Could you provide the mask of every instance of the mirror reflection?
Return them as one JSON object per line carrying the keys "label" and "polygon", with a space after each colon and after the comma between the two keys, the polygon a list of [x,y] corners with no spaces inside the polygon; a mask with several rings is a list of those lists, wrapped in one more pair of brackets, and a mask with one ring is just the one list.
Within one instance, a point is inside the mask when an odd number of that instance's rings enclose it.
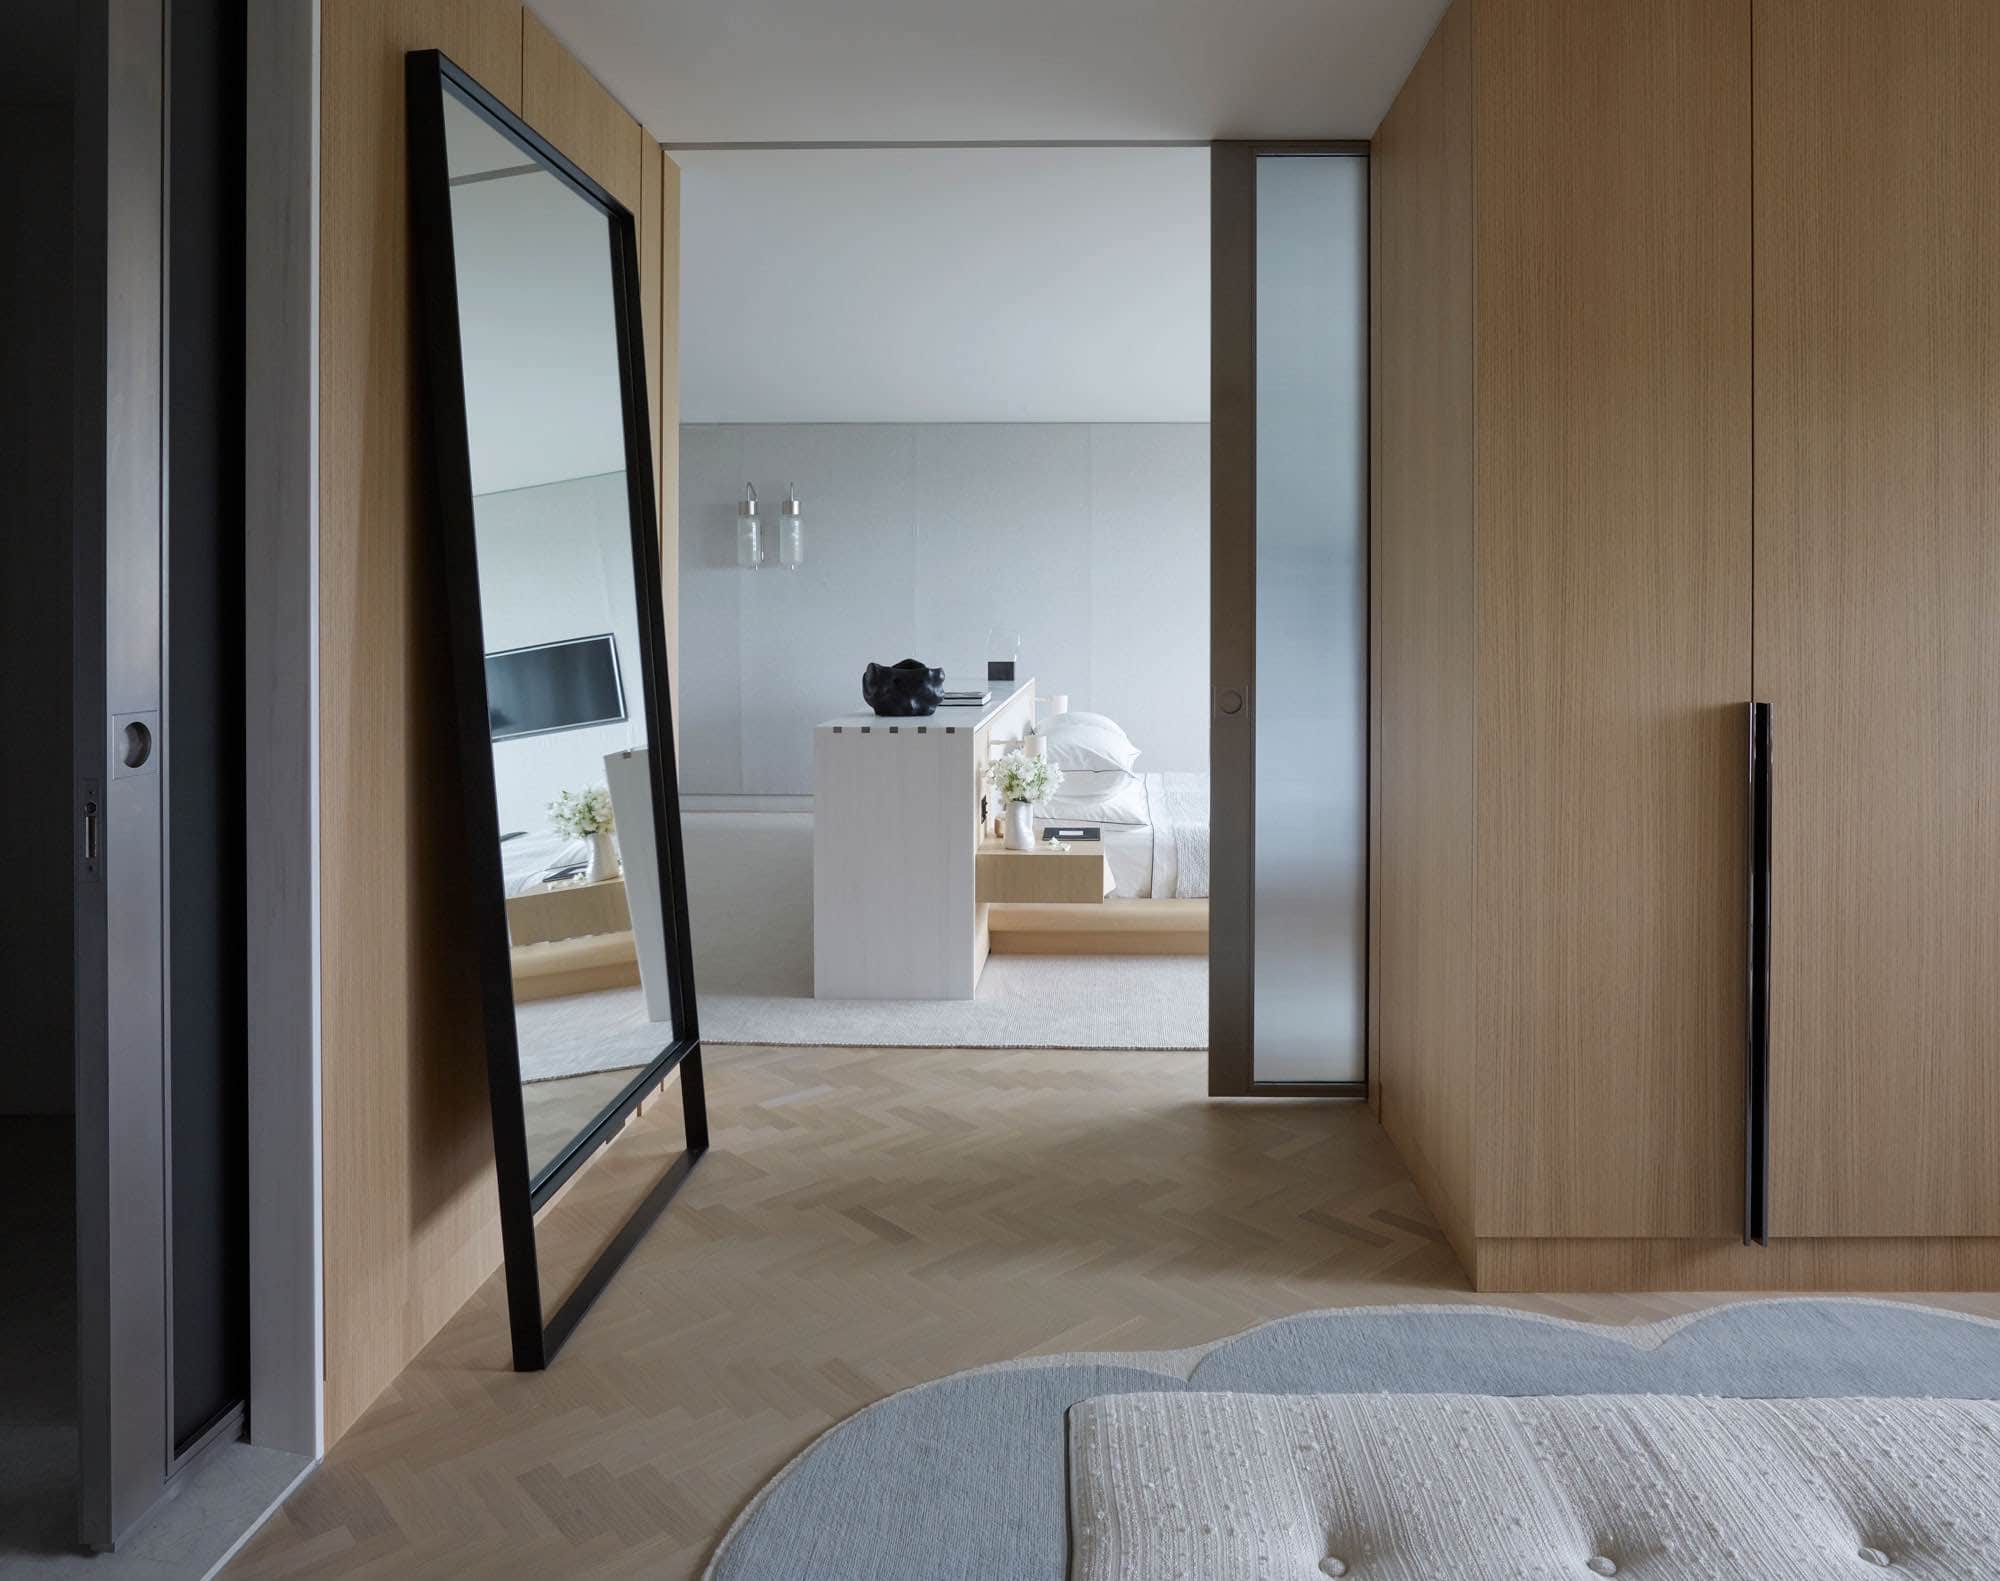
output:
{"label": "mirror reflection", "polygon": [[531,1178],[539,1182],[673,1038],[648,750],[639,593],[621,385],[610,218],[477,111],[446,92],[445,126],[494,779]]}

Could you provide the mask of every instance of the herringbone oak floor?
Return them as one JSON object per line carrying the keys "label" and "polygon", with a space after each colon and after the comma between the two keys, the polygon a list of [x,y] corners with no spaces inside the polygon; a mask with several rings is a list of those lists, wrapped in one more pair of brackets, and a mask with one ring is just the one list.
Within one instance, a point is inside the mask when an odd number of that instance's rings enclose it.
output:
{"label": "herringbone oak floor", "polygon": [[[230,1577],[694,1576],[750,1494],[826,1427],[884,1394],[960,1368],[1031,1353],[1188,1346],[1298,1311],[1337,1305],[1474,1299],[1394,1153],[1363,1106],[1309,1101],[1207,1101],[1202,1053],[721,1049],[707,1053],[714,1148],[546,1375],[509,1373],[502,1293],[496,1276],[380,1400],[229,1570]],[[601,1196],[625,1173],[635,1180],[679,1148],[678,1103],[669,1097],[579,1181]],[[1504,1298],[1534,1309],[1610,1321],[1643,1321],[1704,1304],[1699,1296]]]}

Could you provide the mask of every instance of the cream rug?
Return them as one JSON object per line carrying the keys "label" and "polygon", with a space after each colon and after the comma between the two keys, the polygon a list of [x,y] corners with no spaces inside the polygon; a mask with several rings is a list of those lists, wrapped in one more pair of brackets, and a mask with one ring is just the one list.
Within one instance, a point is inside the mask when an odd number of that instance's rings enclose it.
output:
{"label": "cream rug", "polygon": [[[994,957],[984,970],[977,998],[969,1001],[836,1001],[797,996],[710,992],[696,980],[699,1021],[703,1043],[798,1046],[1122,1049],[1206,1048],[1208,963],[1200,958]],[[641,1064],[660,1052],[666,1029],[647,1020],[640,990],[624,988],[517,1006],[524,1082],[540,1081]]]}

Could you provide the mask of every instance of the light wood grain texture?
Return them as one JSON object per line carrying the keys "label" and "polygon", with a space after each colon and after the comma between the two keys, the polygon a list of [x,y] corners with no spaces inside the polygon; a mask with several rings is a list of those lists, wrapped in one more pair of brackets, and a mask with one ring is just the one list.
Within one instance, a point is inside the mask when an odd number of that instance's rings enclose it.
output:
{"label": "light wood grain texture", "polygon": [[1757,4],[1757,690],[1774,714],[1772,1229],[1778,1236],[2000,1233],[2000,466],[2000,10],[1990,0],[1793,0]]}
{"label": "light wood grain texture", "polygon": [[1750,27],[1746,0],[1679,0],[1673,5],[1579,5],[1570,0],[1480,0],[1473,14],[1476,292],[1478,1102],[1482,1115],[1480,1234],[1712,1236],[1740,1233],[1743,1200],[1742,1083],[1745,1011],[1744,706],[1750,696]]}
{"label": "light wood grain texture", "polygon": [[[492,1280],[244,1550],[229,1578],[694,1576],[752,1493],[825,1428],[884,1395],[957,1369],[1029,1354],[1197,1345],[1294,1312],[1332,1305],[1477,1301],[1381,1131],[1358,1102],[1205,1103],[1202,1053],[727,1048],[708,1052],[714,1147],[546,1374],[508,1373],[504,1292]],[[1713,1303],[1696,1295],[1517,1296],[1496,1304],[1607,1323],[1654,1321]],[[669,1158],[680,1142],[671,1100],[623,1140],[605,1165]],[[563,1260],[567,1196],[545,1218],[551,1267]],[[1943,1304],[2000,1317],[2000,1298],[1943,1298]]]}
{"label": "light wood grain texture", "polygon": [[510,952],[512,982],[516,1003],[565,998],[601,990],[641,986],[641,979],[634,933],[628,930],[521,945]]}
{"label": "light wood grain texture", "polygon": [[466,0],[417,8],[386,0],[349,0],[321,9],[320,522],[323,1179],[325,1254],[325,1437],[335,1441],[500,1260],[475,974],[466,940],[457,821],[438,817],[434,787],[456,779],[440,590],[433,584],[417,397],[404,127],[404,51],[438,46],[511,106],[520,98],[520,8],[507,0]]}
{"label": "light wood grain texture", "polygon": [[1381,1122],[1408,1159],[1441,1222],[1469,1225],[1474,1200],[1473,695],[1473,282],[1470,0],[1457,0],[1443,19],[1375,138],[1371,171],[1376,332],[1374,509],[1371,557],[1377,590],[1371,623],[1379,657],[1372,669],[1380,711],[1371,751],[1380,786],[1373,833],[1378,853],[1370,968],[1376,979],[1371,1081],[1379,1082]]}
{"label": "light wood grain texture", "polygon": [[614,878],[594,883],[541,885],[507,898],[506,907],[510,941],[517,946],[630,929],[632,921],[623,878]]}
{"label": "light wood grain texture", "polygon": [[[535,1172],[550,1163],[611,1102],[638,1073],[637,1067],[524,1083],[521,1090],[530,1170]],[[595,1165],[570,1179],[578,1182],[594,1170]]]}
{"label": "light wood grain texture", "polygon": [[1477,1244],[1477,1285],[1482,1292],[1555,1291],[1769,1291],[1980,1292],[2000,1290],[2000,1238],[1829,1238],[1773,1241],[1767,1249],[1734,1242],[1657,1239],[1481,1239]]}
{"label": "light wood grain texture", "polygon": [[523,119],[613,195],[637,218],[643,206],[642,147],[650,145],[636,122],[530,10],[521,13],[521,112]]}
{"label": "light wood grain texture", "polygon": [[1046,848],[1028,852],[1009,851],[1001,840],[988,835],[979,841],[976,858],[976,895],[979,902],[1062,903],[1101,905],[1105,899],[1106,863],[1101,844],[1078,843],[1065,853]]}
{"label": "light wood grain texture", "polygon": [[1044,955],[1207,955],[1209,907],[1205,899],[1112,899],[1093,906],[1061,904],[1002,904],[988,907],[992,953]]}
{"label": "light wood grain texture", "polygon": [[[343,0],[321,7],[320,543],[322,1085],[324,1165],[326,1440],[338,1437],[500,1262],[490,1123],[456,824],[437,815],[439,787],[456,783],[446,641],[432,570],[408,234],[403,58],[408,49],[440,48],[512,109],[523,109],[523,26],[538,28],[513,0]],[[579,116],[583,134],[559,129],[552,140],[598,158],[593,129],[614,119],[549,58],[545,34],[538,39],[537,95],[556,128]],[[637,202],[644,141],[628,118],[619,168],[594,173],[627,202]]]}

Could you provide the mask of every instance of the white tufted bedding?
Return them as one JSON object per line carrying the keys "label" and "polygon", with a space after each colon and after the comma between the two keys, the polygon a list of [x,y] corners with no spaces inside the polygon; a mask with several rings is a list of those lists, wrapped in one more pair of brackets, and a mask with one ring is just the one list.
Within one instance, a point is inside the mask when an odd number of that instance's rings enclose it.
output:
{"label": "white tufted bedding", "polygon": [[1044,818],[1042,823],[1084,823],[1099,828],[1112,888],[1109,893],[1120,899],[1208,898],[1209,892],[1209,847],[1210,795],[1208,774],[1193,772],[1145,773],[1143,787],[1146,821],[1142,823],[1102,823],[1090,818]]}
{"label": "white tufted bedding", "polygon": [[1887,1574],[1936,1581],[2000,1577],[2000,1402],[1938,1400],[1743,1400],[1654,1395],[1511,1398],[1457,1395],[1282,1395],[1164,1393],[1097,1397],[1069,1412],[1072,1581],[1316,1581],[1321,1575],[1380,1581],[1441,1577],[1559,1581],[1614,1575],[1642,1581],[1808,1581]]}

